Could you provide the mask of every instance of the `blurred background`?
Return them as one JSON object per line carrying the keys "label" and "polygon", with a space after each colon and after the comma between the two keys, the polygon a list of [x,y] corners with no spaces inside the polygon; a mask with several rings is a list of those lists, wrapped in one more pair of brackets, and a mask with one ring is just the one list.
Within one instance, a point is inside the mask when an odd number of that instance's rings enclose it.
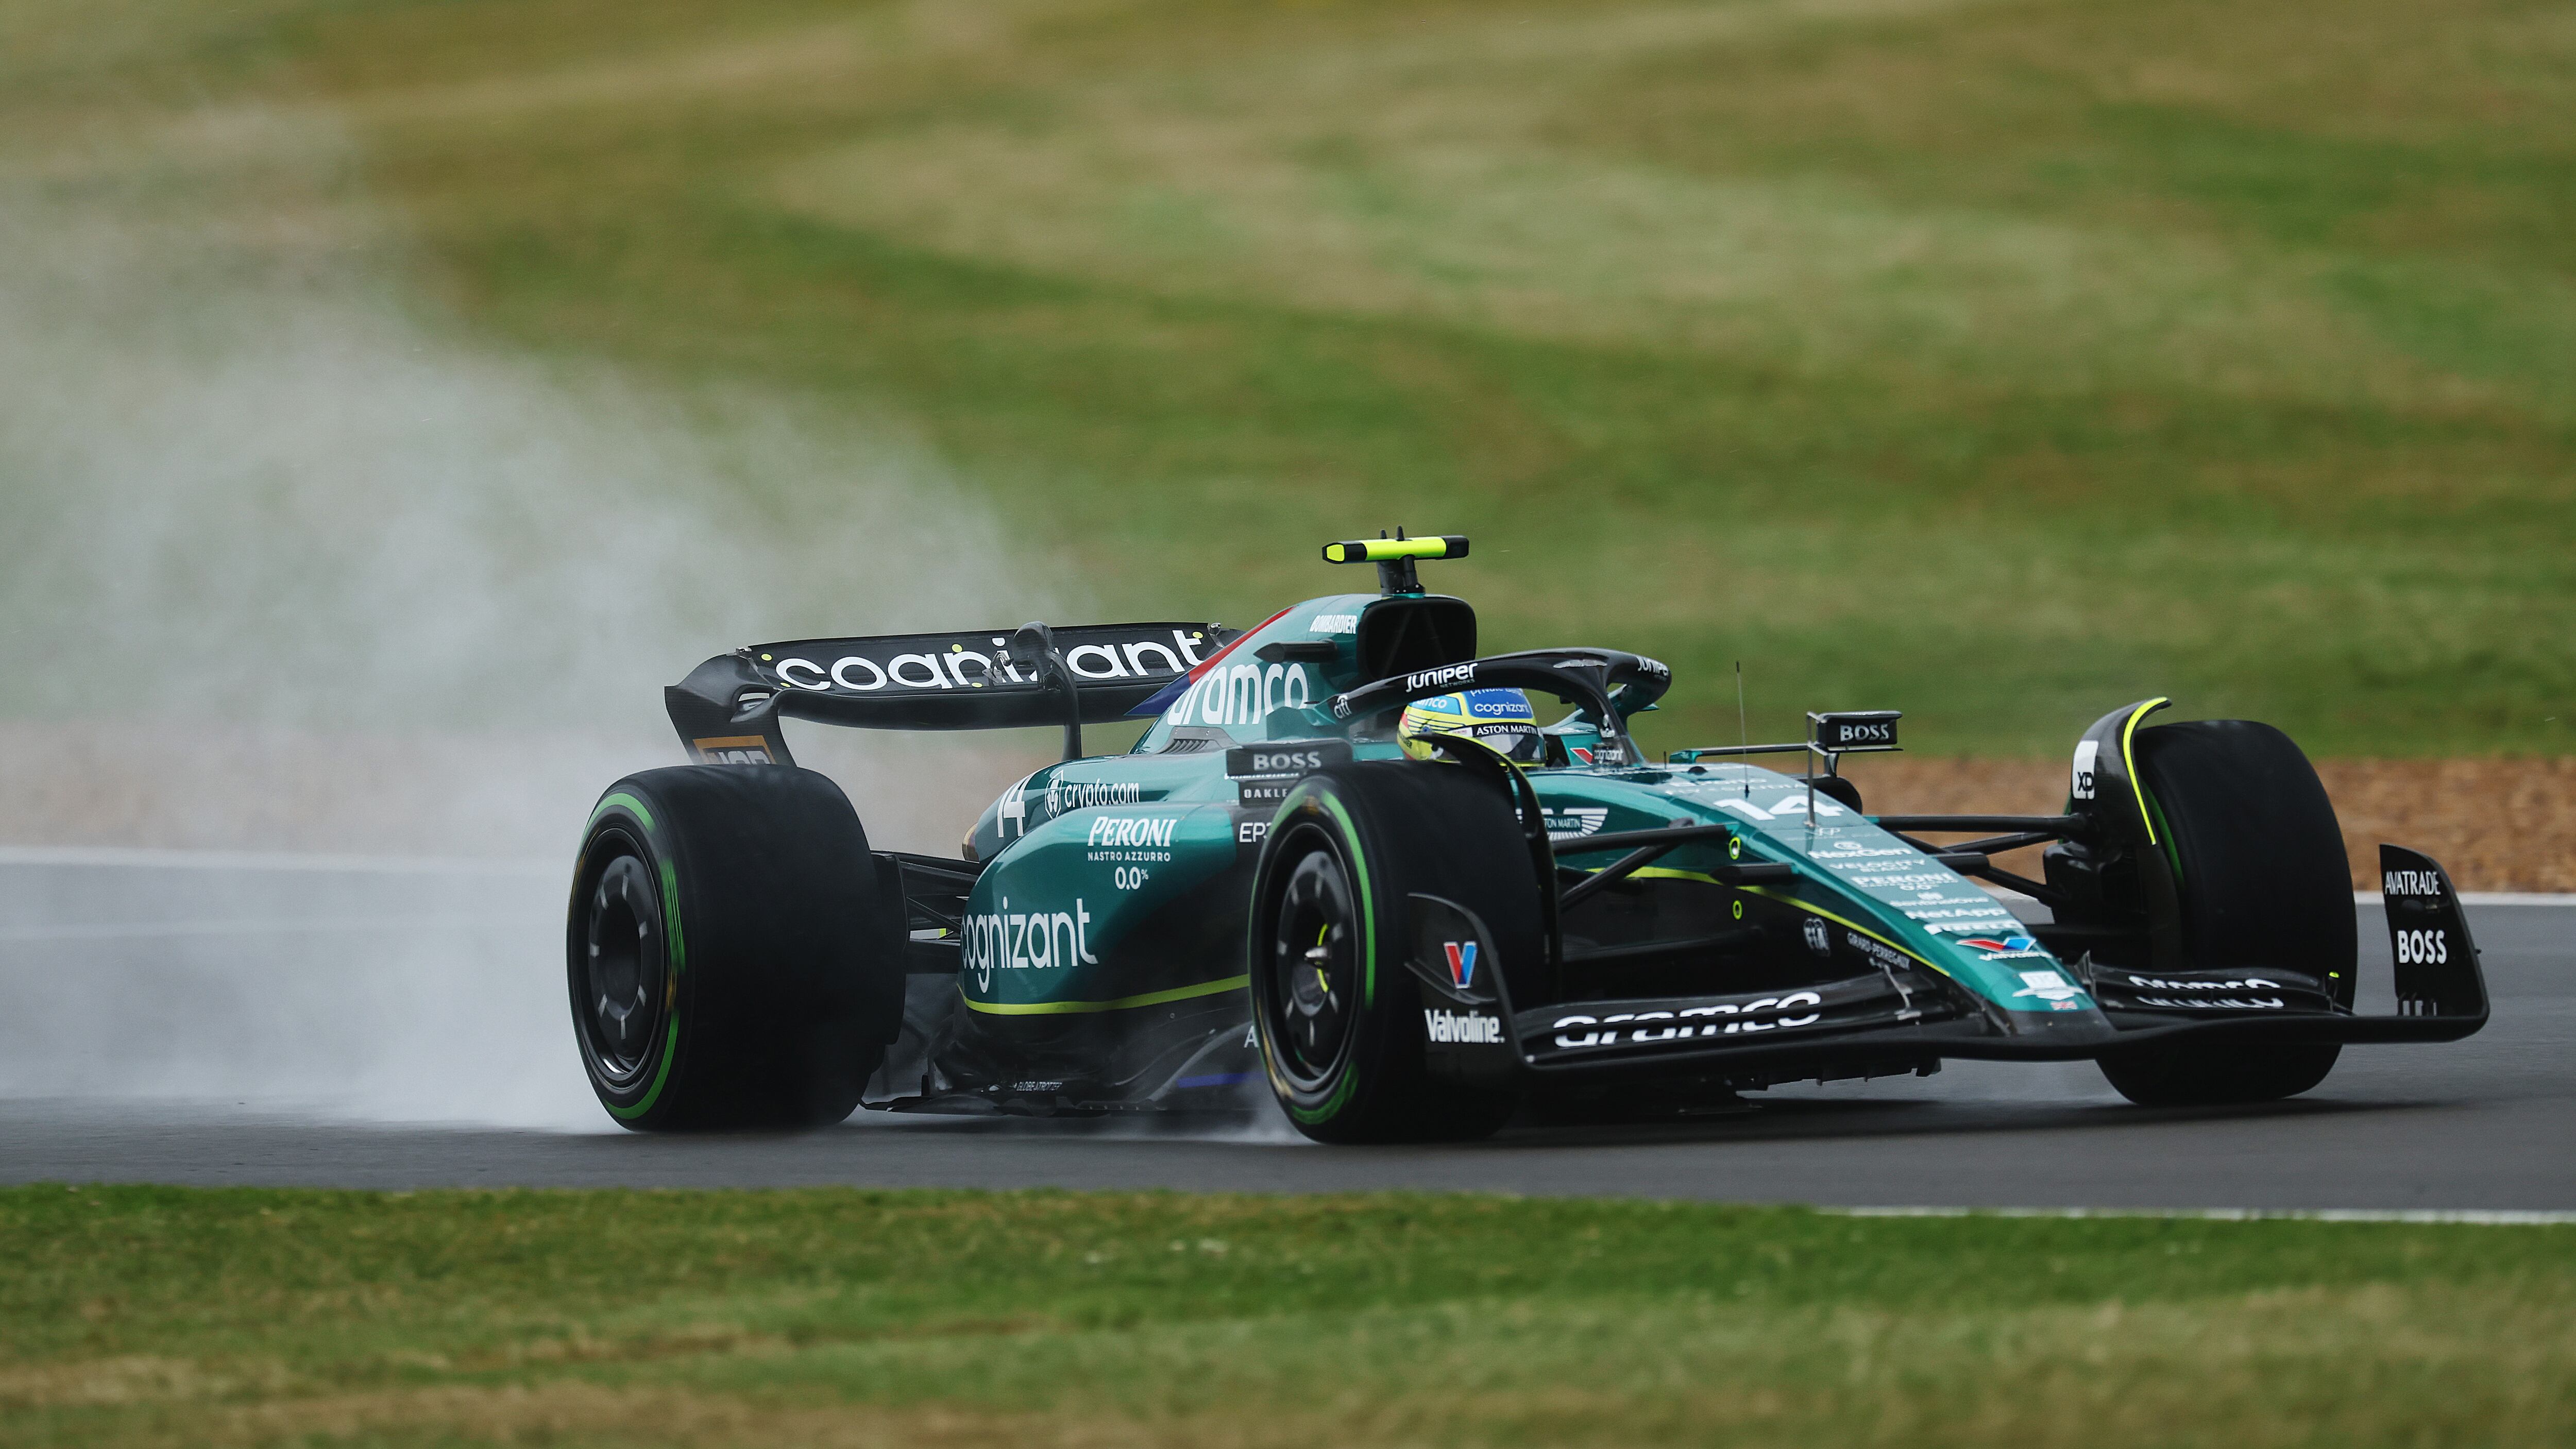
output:
{"label": "blurred background", "polygon": [[[12,0],[0,34],[0,842],[564,857],[595,791],[625,768],[676,761],[658,691],[704,656],[753,639],[1130,616],[1256,622],[1287,601],[1353,585],[1315,547],[1391,525],[1473,535],[1476,555],[1430,580],[1477,603],[1490,649],[1596,641],[1670,660],[1679,682],[1643,734],[1657,748],[1733,740],[1738,659],[1757,735],[1786,735],[1806,708],[1903,708],[1910,753],[1857,771],[1877,807],[2051,809],[2073,736],[2102,712],[2159,693],[2190,715],[2270,719],[2317,754],[2355,841],[2414,839],[2479,888],[2576,887],[2576,9],[2522,0],[1993,0],[1716,0],[1706,3],[443,0]],[[1048,740],[808,734],[884,843],[939,850]]]}

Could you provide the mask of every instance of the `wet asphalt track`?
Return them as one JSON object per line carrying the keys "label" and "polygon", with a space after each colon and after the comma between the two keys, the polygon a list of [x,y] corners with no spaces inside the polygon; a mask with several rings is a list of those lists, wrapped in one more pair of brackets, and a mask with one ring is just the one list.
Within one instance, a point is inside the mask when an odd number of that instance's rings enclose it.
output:
{"label": "wet asphalt track", "polygon": [[[2148,1112],[2121,1104],[2090,1066],[1957,1063],[1935,1078],[1775,1089],[1744,1114],[1673,1125],[1517,1131],[1471,1147],[1326,1149],[1296,1140],[1271,1113],[1230,1122],[1092,1124],[881,1116],[809,1135],[649,1140],[609,1130],[574,1069],[558,971],[559,906],[552,874],[487,866],[0,850],[0,1179],[408,1187],[456,1185],[1157,1187],[1276,1192],[1402,1187],[1880,1205],[2312,1209],[2576,1209],[2576,907],[2471,905],[2496,1008],[2490,1027],[2462,1045],[2355,1048],[2317,1093],[2260,1110]],[[2388,1010],[2386,943],[2376,907],[2363,907],[2364,1010]]]}

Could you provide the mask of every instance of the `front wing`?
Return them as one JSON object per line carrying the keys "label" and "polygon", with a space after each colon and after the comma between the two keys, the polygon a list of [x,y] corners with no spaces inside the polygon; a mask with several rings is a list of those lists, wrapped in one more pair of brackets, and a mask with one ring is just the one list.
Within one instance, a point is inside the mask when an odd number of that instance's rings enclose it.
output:
{"label": "front wing", "polygon": [[1517,1078],[1696,1075],[1775,1079],[1904,1071],[1940,1058],[2042,1061],[2084,1060],[2148,1044],[2232,1046],[2438,1042],[2462,1039],[2484,1027],[2490,1011],[2478,954],[2448,875],[2431,859],[2400,847],[2382,846],[2384,905],[2396,969],[2397,1015],[2363,1015],[2341,1010],[2321,984],[2291,972],[2174,972],[2158,978],[2079,980],[2103,1005],[2081,1012],[2011,1012],[1930,998],[1881,972],[1795,989],[1642,1000],[1584,1001],[1515,1009],[1500,971],[1457,983],[1445,945],[1474,928],[1473,919],[1449,901],[1413,896],[1413,948],[1407,961],[1422,989],[1429,1067],[1438,1075],[1491,1085]]}

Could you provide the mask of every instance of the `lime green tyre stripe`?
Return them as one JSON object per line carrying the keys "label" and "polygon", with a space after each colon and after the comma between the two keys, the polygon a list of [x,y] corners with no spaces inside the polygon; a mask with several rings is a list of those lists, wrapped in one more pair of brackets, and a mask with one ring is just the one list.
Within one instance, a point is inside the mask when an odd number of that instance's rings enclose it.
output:
{"label": "lime green tyre stripe", "polygon": [[1332,1095],[1319,1106],[1309,1108],[1292,1104],[1288,1108],[1290,1115],[1301,1124],[1320,1126],[1337,1118],[1349,1104],[1358,1086],[1358,1073],[1355,1069],[1344,1072]]}
{"label": "lime green tyre stripe", "polygon": [[[1362,993],[1363,1011],[1374,1005],[1376,997],[1376,974],[1378,927],[1371,886],[1371,874],[1357,826],[1340,800],[1327,794],[1322,803],[1341,828],[1344,845],[1348,852],[1359,893]],[[1331,1121],[1348,1108],[1358,1091],[1364,1068],[1355,1060],[1346,1067],[1332,1096],[1317,1109],[1292,1109],[1292,1115],[1309,1124],[1318,1125]]]}
{"label": "lime green tyre stripe", "polygon": [[[1359,899],[1359,930],[1363,1010],[1375,1000],[1376,921],[1368,867],[1357,825],[1341,802],[1328,793],[1319,798],[1324,810],[1338,826],[1339,841],[1352,866]],[[1304,1104],[1282,1099],[1292,1119],[1312,1127],[1330,1123],[1348,1107],[1358,1087],[1362,1071],[1357,1062],[1347,1064],[1331,1094],[1321,1104]]]}
{"label": "lime green tyre stripe", "polygon": [[[640,1097],[627,1103],[602,1094],[602,1105],[617,1121],[632,1122],[647,1118],[665,1090],[680,1049],[680,1013],[673,1008],[678,992],[677,977],[685,960],[685,941],[678,910],[678,886],[675,867],[665,860],[660,869],[662,916],[663,973],[660,988],[664,1026],[651,1080]],[[612,790],[597,803],[584,828],[594,832],[603,820],[621,811],[638,823],[649,843],[657,832],[655,816],[649,804],[630,791]],[[591,842],[586,841],[584,854],[586,864]]]}
{"label": "lime green tyre stripe", "polygon": [[[622,1120],[642,1119],[660,1098],[669,1080],[672,1065],[679,1055],[681,1014],[676,1008],[680,978],[686,970],[686,939],[680,907],[680,892],[676,866],[667,860],[661,864],[661,880],[664,902],[665,948],[667,955],[666,999],[673,1004],[667,1009],[667,1026],[664,1047],[652,1084],[641,1100],[629,1108],[610,1107],[611,1112]],[[632,808],[650,831],[651,814],[639,802]]]}
{"label": "lime green tyre stripe", "polygon": [[621,1105],[611,1102],[602,1102],[607,1110],[620,1121],[634,1121],[646,1117],[660,1098],[669,1079],[672,1062],[677,1058],[679,1047],[679,1017],[674,1011],[669,1017],[660,1061],[648,1090],[632,1105]]}
{"label": "lime green tyre stripe", "polygon": [[632,793],[614,791],[603,797],[590,816],[586,826],[595,826],[602,817],[614,809],[623,808],[636,817],[649,834],[656,830],[654,817],[649,807]]}
{"label": "lime green tyre stripe", "polygon": [[1322,803],[1340,825],[1356,878],[1360,900],[1363,1005],[1373,1005],[1376,997],[1377,919],[1372,892],[1371,875],[1357,827],[1340,800],[1328,795]]}

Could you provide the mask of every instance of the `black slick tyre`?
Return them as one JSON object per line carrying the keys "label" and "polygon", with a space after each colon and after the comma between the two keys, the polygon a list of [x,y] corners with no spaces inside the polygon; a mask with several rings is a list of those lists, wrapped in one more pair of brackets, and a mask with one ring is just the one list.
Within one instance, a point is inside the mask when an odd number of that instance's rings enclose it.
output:
{"label": "black slick tyre", "polygon": [[1463,1140],[1487,1137],[1517,1106],[1513,1094],[1436,1079],[1425,1067],[1426,1031],[1420,990],[1409,969],[1408,895],[1419,891],[1463,905],[1485,924],[1507,980],[1518,988],[1543,959],[1543,929],[1534,873],[1510,803],[1480,772],[1455,764],[1381,760],[1338,766],[1302,779],[1284,802],[1265,841],[1250,910],[1250,994],[1265,1071],[1283,1108],[1303,1135],[1328,1143]]}
{"label": "black slick tyre", "polygon": [[[2341,833],[2329,798],[2303,752],[2277,728],[2252,721],[2202,721],[2165,725],[2140,732],[2135,742],[2136,767],[2179,895],[2183,952],[2194,970],[2297,971],[2325,984],[2339,1007],[2352,1007],[2357,930]],[[2132,1102],[2151,1106],[2241,1104],[2291,1097],[2320,1085],[2336,1063],[2340,1048],[2331,1044],[2138,1047],[2100,1060],[2110,1084]]]}
{"label": "black slick tyre", "polygon": [[900,903],[884,900],[863,829],[845,796],[828,777],[796,768],[689,765],[634,774],[609,787],[592,814],[578,858],[568,913],[568,988],[577,1041],[592,1088],[613,1119],[634,1130],[793,1128],[835,1123],[851,1112],[899,1025],[903,989]]}

